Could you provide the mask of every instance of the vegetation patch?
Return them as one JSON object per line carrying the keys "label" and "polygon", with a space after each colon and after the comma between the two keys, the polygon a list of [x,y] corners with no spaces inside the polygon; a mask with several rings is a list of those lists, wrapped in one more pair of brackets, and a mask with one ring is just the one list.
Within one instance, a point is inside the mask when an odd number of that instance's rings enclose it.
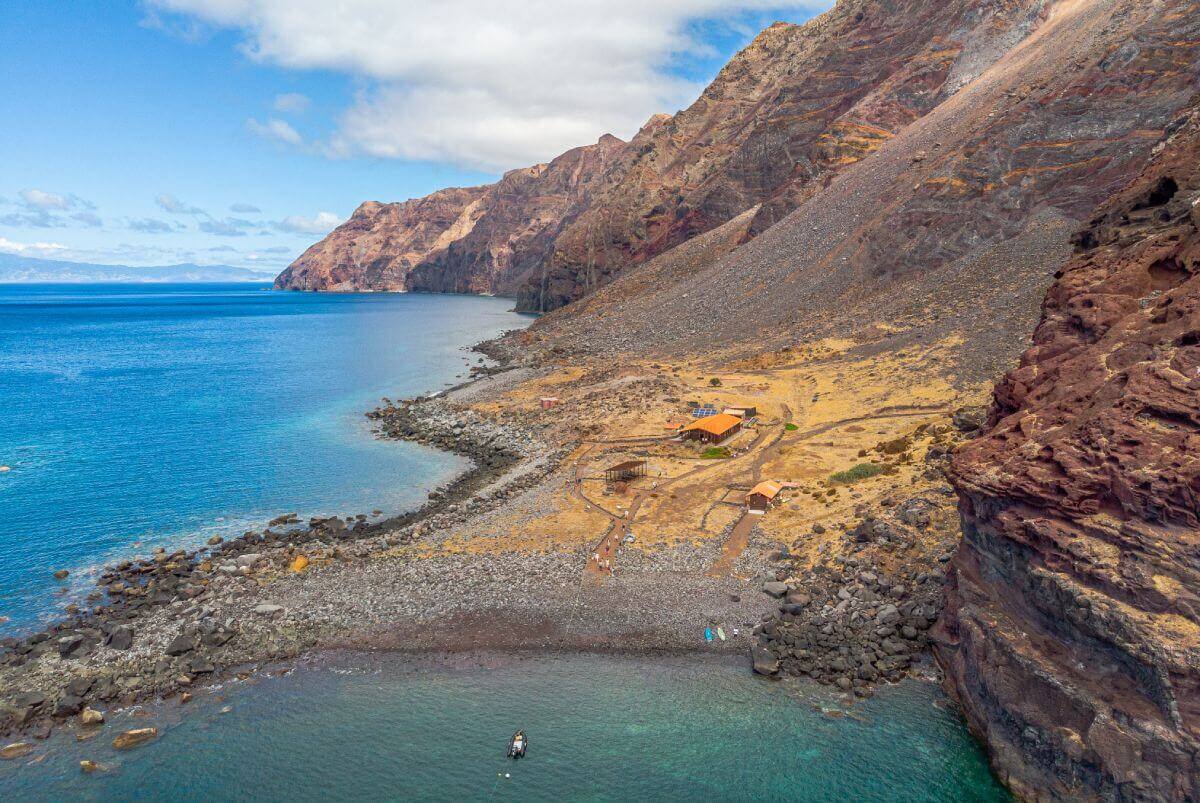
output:
{"label": "vegetation patch", "polygon": [[847,484],[872,477],[880,474],[889,473],[893,471],[888,466],[870,463],[861,463],[847,470],[833,473],[830,477],[830,482]]}
{"label": "vegetation patch", "polygon": [[785,424],[785,430],[790,432],[791,431],[795,431],[799,429],[799,427],[797,424],[789,422],[789,423]]}
{"label": "vegetation patch", "polygon": [[711,446],[704,451],[701,455],[701,459],[718,459],[730,457],[730,452],[726,447],[716,446]]}

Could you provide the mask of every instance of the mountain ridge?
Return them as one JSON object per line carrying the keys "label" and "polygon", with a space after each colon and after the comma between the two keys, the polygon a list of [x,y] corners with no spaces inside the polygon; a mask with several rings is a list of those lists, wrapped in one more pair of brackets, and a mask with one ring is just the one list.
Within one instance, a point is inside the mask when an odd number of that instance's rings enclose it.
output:
{"label": "mountain ridge", "polygon": [[[478,194],[484,197],[466,236],[443,248],[428,241],[411,255],[389,246],[392,240],[406,242],[426,231],[446,231],[445,215],[402,219],[398,212],[438,200],[440,193],[365,213],[361,212],[303,255],[278,278],[278,287],[309,290],[370,289],[461,289],[516,295],[522,311],[549,311],[587,294],[626,270],[758,205],[760,209],[747,237],[760,234],[843,169],[872,153],[880,144],[937,104],[946,83],[994,57],[997,37],[1023,35],[1043,4],[1030,0],[1010,0],[982,13],[973,0],[934,4],[919,0],[843,2],[806,24],[774,23],[731,59],[693,104],[675,115],[654,114],[628,144],[606,134],[596,145],[567,152],[549,165],[593,149],[603,151],[601,158],[581,161],[575,194],[547,179],[544,165],[513,171]],[[504,185],[526,170],[530,172],[528,194]],[[961,30],[964,42],[948,44],[938,32]],[[544,193],[560,197],[551,209],[539,200]],[[485,221],[486,238],[472,228],[477,220]]]}
{"label": "mountain ridge", "polygon": [[74,283],[125,282],[213,282],[236,281],[256,282],[271,281],[272,273],[247,268],[224,265],[201,265],[193,263],[181,263],[172,265],[140,267],[42,259],[0,253],[0,283],[40,283],[51,282]]}

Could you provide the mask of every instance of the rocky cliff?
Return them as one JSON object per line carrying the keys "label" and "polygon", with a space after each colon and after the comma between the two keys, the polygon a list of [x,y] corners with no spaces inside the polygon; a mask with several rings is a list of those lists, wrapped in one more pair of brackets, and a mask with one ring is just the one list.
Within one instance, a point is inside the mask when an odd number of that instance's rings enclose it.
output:
{"label": "rocky cliff", "polygon": [[400,203],[364,202],[347,222],[307,250],[276,279],[275,286],[286,289],[337,291],[368,290],[454,292],[515,294],[534,266],[544,261],[563,222],[576,214],[589,201],[594,184],[626,154],[626,143],[607,134],[592,146],[573,149],[549,163],[507,172],[497,183],[474,188],[441,190],[425,197]]}
{"label": "rocky cliff", "polygon": [[[966,37],[937,105],[858,160],[805,190],[811,194],[779,222],[723,255],[663,282],[647,283],[640,276],[647,266],[633,266],[592,295],[587,304],[572,304],[541,318],[524,337],[528,349],[543,340],[561,349],[604,351],[648,349],[689,354],[714,347],[775,348],[818,335],[856,336],[876,323],[898,334],[897,344],[954,336],[962,342],[954,371],[962,378],[993,381],[1027,344],[1053,271],[1070,255],[1069,237],[1103,200],[1130,182],[1192,97],[1200,80],[1200,4],[1194,0],[1063,0],[1005,13],[989,39],[980,31]],[[674,248],[655,258],[658,265],[676,258]]]}
{"label": "rocky cliff", "polygon": [[775,23],[732,59],[693,105],[675,115],[655,115],[628,144],[607,136],[596,145],[569,152],[551,163],[513,172],[491,187],[448,191],[403,204],[369,205],[281,274],[276,286],[300,289],[412,289],[515,293],[523,310],[552,310],[591,292],[626,270],[757,207],[747,238],[756,236],[827,186],[831,180],[947,100],[1034,31],[1046,14],[1046,0],[948,0],[842,0],[833,10],[802,26]]}
{"label": "rocky cliff", "polygon": [[1030,349],[996,387],[991,431],[958,452],[953,464],[965,537],[951,564],[948,600],[936,652],[971,723],[991,749],[995,766],[1012,788],[1031,798],[1059,797],[1134,800],[1200,800],[1200,113],[1174,125],[1149,167],[1126,190],[1113,197],[1075,238],[1076,255],[1055,277]]}

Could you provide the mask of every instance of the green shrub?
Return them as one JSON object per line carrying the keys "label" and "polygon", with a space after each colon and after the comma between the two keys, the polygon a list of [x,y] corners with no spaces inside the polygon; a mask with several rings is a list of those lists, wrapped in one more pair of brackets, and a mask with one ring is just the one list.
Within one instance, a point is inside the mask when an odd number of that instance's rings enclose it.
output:
{"label": "green shrub", "polygon": [[718,377],[714,377],[709,380],[709,385],[712,387],[718,387],[722,386],[722,382]]}
{"label": "green shrub", "polygon": [[861,463],[847,470],[834,473],[830,477],[830,481],[834,483],[851,483],[878,475],[889,472],[889,468],[883,465],[868,463]]}
{"label": "green shrub", "polygon": [[726,458],[730,456],[730,452],[726,447],[716,446],[710,446],[701,454],[701,458],[706,459],[715,459]]}
{"label": "green shrub", "polygon": [[785,430],[790,432],[791,431],[795,431],[799,429],[799,427],[797,424],[789,422],[789,423],[785,424]]}

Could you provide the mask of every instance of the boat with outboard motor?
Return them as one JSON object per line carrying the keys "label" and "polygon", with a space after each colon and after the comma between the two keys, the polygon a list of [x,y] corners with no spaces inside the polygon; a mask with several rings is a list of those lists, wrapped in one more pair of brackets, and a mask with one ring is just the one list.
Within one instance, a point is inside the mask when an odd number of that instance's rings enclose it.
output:
{"label": "boat with outboard motor", "polygon": [[528,740],[523,731],[519,730],[511,737],[507,754],[509,758],[518,759],[524,757],[528,744]]}

